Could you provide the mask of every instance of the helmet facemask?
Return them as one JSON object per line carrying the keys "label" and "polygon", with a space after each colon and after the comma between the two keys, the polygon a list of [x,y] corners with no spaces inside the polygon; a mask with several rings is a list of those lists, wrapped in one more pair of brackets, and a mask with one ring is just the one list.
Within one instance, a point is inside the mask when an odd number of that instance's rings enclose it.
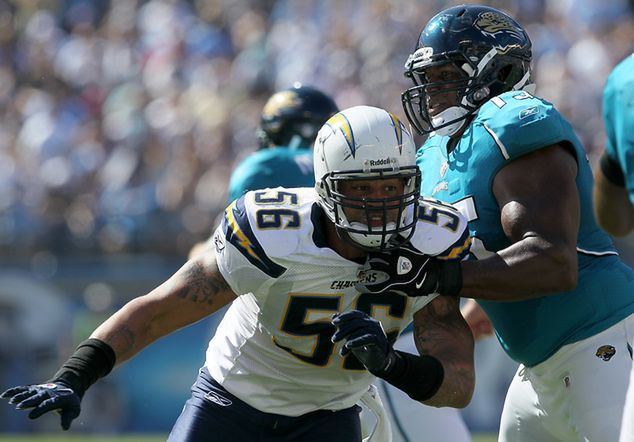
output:
{"label": "helmet facemask", "polygon": [[[407,116],[419,133],[426,134],[434,131],[441,135],[451,135],[459,130],[467,116],[474,112],[477,108],[474,103],[470,102],[467,97],[470,85],[474,82],[462,65],[468,65],[469,60],[460,61],[460,57],[456,55],[442,54],[424,63],[418,63],[416,68],[409,68],[405,75],[413,81],[415,86],[406,90],[402,95],[403,106]],[[430,69],[437,68],[450,65],[455,78],[438,81],[430,81],[428,73]],[[439,113],[432,115],[430,105],[441,96],[447,96],[446,101],[451,104]]]}
{"label": "helmet facemask", "polygon": [[[407,166],[400,168],[390,168],[374,169],[370,172],[366,170],[334,171],[323,177],[318,188],[324,202],[328,207],[327,213],[336,226],[339,237],[367,250],[387,250],[395,248],[408,240],[414,232],[421,180],[418,166]],[[396,196],[381,198],[371,198],[363,196],[351,196],[343,189],[347,183],[359,181],[383,181],[392,178],[398,178],[404,180],[403,193]]]}

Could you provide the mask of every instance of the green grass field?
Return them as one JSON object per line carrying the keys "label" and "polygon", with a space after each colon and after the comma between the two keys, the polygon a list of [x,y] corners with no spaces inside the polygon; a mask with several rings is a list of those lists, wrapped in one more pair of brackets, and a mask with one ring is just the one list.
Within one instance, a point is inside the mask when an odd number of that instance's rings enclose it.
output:
{"label": "green grass field", "polygon": [[[18,436],[4,435],[0,435],[0,442],[165,442],[166,436],[129,435],[113,436],[93,436],[71,435],[50,435],[42,434],[40,435]],[[473,442],[495,442],[496,438],[492,435],[474,435]]]}
{"label": "green grass field", "polygon": [[94,436],[72,435],[50,435],[42,434],[40,435],[34,435],[24,436],[0,435],[0,442],[86,442],[165,442],[167,436],[160,436],[156,435],[152,436],[144,435],[136,435],[106,436]]}

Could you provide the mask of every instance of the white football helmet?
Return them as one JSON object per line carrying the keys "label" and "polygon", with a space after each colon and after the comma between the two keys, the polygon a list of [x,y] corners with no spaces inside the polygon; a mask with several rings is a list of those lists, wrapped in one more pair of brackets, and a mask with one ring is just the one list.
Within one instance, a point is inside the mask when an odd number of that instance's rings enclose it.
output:
{"label": "white football helmet", "polygon": [[[408,240],[414,231],[421,181],[421,175],[415,161],[416,147],[411,134],[397,117],[383,109],[367,106],[356,106],[337,113],[327,121],[317,134],[314,147],[314,168],[318,201],[328,217],[336,225],[339,236],[362,248],[372,250],[393,248]],[[340,184],[345,181],[356,180],[378,180],[396,177],[404,178],[405,184],[403,195],[387,198],[362,198],[347,196],[340,191]],[[383,225],[379,227],[357,221],[348,221],[344,208],[364,211],[366,222],[372,214],[375,218],[377,211],[382,211]],[[390,220],[387,213],[399,214]]]}

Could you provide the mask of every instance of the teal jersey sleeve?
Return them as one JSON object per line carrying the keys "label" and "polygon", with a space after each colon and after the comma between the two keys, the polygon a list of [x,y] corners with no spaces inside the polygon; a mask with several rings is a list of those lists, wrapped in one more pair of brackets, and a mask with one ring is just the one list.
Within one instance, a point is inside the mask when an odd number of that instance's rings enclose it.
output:
{"label": "teal jersey sleeve", "polygon": [[510,161],[544,147],[563,141],[572,142],[574,137],[569,125],[551,104],[541,99],[522,91],[511,91],[500,95],[492,99],[481,108],[475,121],[475,125],[480,125],[493,139],[504,159]]}
{"label": "teal jersey sleeve", "polygon": [[227,199],[229,203],[239,198],[248,191],[266,187],[265,183],[271,180],[273,175],[271,168],[257,160],[257,153],[252,156],[247,158],[234,169],[230,179]]}
{"label": "teal jersey sleeve", "polygon": [[228,194],[228,202],[235,200],[248,191],[267,188],[272,188],[280,186],[288,188],[303,187],[314,187],[314,174],[312,162],[312,153],[299,150],[292,150],[282,147],[275,147],[255,152],[245,159],[234,171],[230,179]]}
{"label": "teal jersey sleeve", "polygon": [[604,89],[602,114],[606,133],[606,153],[614,160],[618,162],[625,177],[625,184],[630,196],[630,200],[634,203],[634,130],[631,130],[634,126],[634,56],[629,56],[616,66],[608,78]]}

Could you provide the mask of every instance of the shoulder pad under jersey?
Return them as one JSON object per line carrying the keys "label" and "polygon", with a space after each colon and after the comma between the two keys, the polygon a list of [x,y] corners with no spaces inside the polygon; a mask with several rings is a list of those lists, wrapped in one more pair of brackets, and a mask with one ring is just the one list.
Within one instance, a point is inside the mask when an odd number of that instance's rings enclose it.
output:
{"label": "shoulder pad under jersey", "polygon": [[421,197],[419,201],[418,220],[414,234],[410,240],[413,246],[425,254],[442,259],[461,259],[468,253],[471,243],[467,220],[457,209],[450,205],[434,199]]}
{"label": "shoulder pad under jersey", "polygon": [[554,107],[551,103],[531,95],[523,91],[510,91],[493,98],[481,107],[473,124],[474,131],[484,129],[495,142],[505,160],[512,160],[526,154],[544,147],[563,141],[573,141],[574,135],[568,123]]}
{"label": "shoulder pad under jersey", "polygon": [[266,273],[276,273],[276,259],[286,258],[297,250],[302,238],[310,234],[310,217],[311,209],[315,199],[313,188],[301,188],[289,189],[278,187],[273,189],[266,189],[250,191],[230,205],[225,212],[224,225],[226,229],[227,239],[235,246],[255,265],[270,269]]}

